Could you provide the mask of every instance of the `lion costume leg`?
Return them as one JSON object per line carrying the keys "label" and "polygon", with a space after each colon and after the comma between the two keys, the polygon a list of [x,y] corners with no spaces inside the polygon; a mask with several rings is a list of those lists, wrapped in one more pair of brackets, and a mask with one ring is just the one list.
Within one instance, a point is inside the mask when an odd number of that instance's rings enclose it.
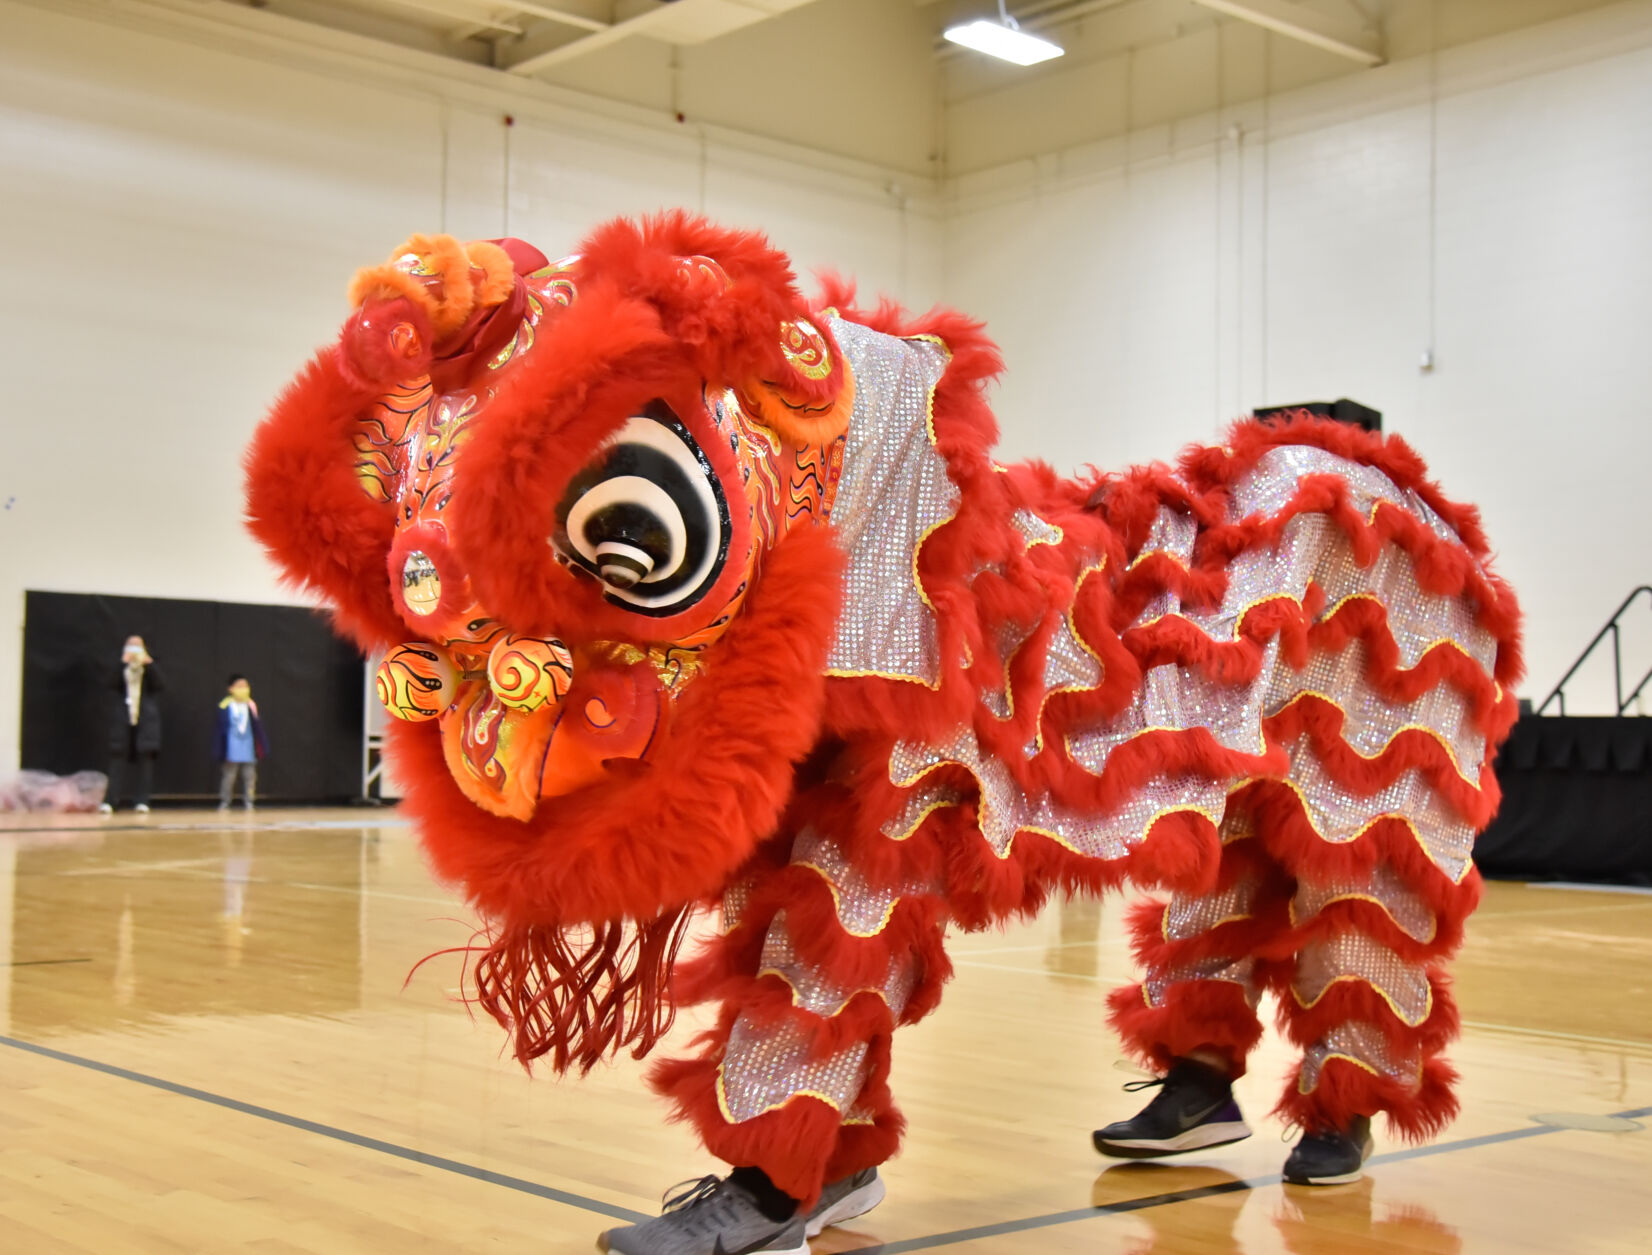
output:
{"label": "lion costume leg", "polygon": [[1456,883],[1426,859],[1382,857],[1363,874],[1332,867],[1297,867],[1297,888],[1290,905],[1295,951],[1288,975],[1277,982],[1281,1029],[1304,1054],[1279,1103],[1278,1114],[1306,1130],[1346,1128],[1355,1117],[1385,1113],[1392,1131],[1412,1141],[1438,1133],[1456,1114],[1458,1105],[1451,1088],[1457,1076],[1441,1053],[1457,1032],[1458,1016],[1444,967],[1461,942],[1464,922],[1478,901],[1480,885],[1475,873]]}
{"label": "lion costume leg", "polygon": [[1248,1056],[1263,1035],[1257,1007],[1269,973],[1260,955],[1276,948],[1289,926],[1290,881],[1256,839],[1241,839],[1233,824],[1223,825],[1224,844],[1217,888],[1209,894],[1180,894],[1141,902],[1131,912],[1132,949],[1144,972],[1142,981],[1115,990],[1109,1000],[1109,1019],[1133,1057],[1163,1073],[1180,1058],[1221,1056],[1231,1077],[1244,1075]]}
{"label": "lion costume leg", "polygon": [[945,915],[936,885],[901,868],[897,844],[875,836],[895,854],[890,874],[873,881],[838,840],[806,825],[796,837],[787,863],[762,868],[733,889],[724,902],[724,933],[701,958],[680,972],[683,1000],[720,1001],[720,1018],[697,1057],[663,1063],[652,1073],[655,1086],[674,1101],[679,1115],[693,1123],[709,1151],[738,1168],[754,1168],[807,1209],[825,1184],[848,1178],[891,1157],[905,1127],[887,1085],[894,1027],[913,1022],[934,1006],[948,970],[941,946]]}
{"label": "lion costume leg", "polygon": [[[1233,613],[1263,669],[1249,693],[1272,761],[1232,780],[1222,831],[1223,850],[1214,887],[1138,908],[1134,940],[1146,979],[1113,995],[1111,1018],[1134,1054],[1170,1075],[1160,1096],[1188,1095],[1098,1132],[1096,1145],[1107,1154],[1175,1154],[1198,1143],[1174,1131],[1181,1118],[1231,1124],[1210,1105],[1226,1098],[1221,1080],[1174,1066],[1186,1058],[1236,1078],[1261,1032],[1255,1009],[1260,990],[1276,993],[1282,1030],[1304,1054],[1277,1111],[1305,1133],[1285,1171],[1289,1180],[1345,1180],[1369,1152],[1368,1117],[1385,1112],[1391,1133],[1413,1140],[1434,1134],[1455,1115],[1454,1072],[1440,1055],[1458,1027],[1443,970],[1480,895],[1471,857],[1474,839],[1499,800],[1489,758],[1514,717],[1514,703],[1501,681],[1518,675],[1517,612],[1507,590],[1487,574],[1475,517],[1434,494],[1401,464],[1378,469],[1312,449],[1264,454],[1250,470],[1228,475],[1225,453],[1213,462],[1229,519],[1186,548],[1191,566],[1224,564],[1225,600],[1217,614],[1181,614],[1217,638]],[[1206,722],[1241,705],[1221,689],[1194,706]],[[1279,617],[1267,626],[1247,610],[1272,600]],[[1276,657],[1261,648],[1278,631]]]}
{"label": "lion costume leg", "polygon": [[1308,1131],[1347,1128],[1354,1118],[1386,1113],[1393,1131],[1412,1139],[1438,1132],[1458,1111],[1451,1087],[1456,1074],[1441,1056],[1458,1024],[1443,965],[1461,942],[1463,923],[1479,897],[1477,877],[1454,883],[1428,860],[1381,860],[1365,872],[1328,867],[1291,843],[1248,834],[1242,798],[1229,813],[1218,889],[1206,895],[1179,894],[1142,903],[1132,914],[1133,949],[1145,972],[1140,982],[1114,991],[1109,1018],[1132,1054],[1162,1073],[1184,1058],[1224,1059],[1229,1077],[1240,1077],[1263,1031],[1256,1007],[1264,989],[1277,994],[1281,1030],[1303,1052],[1276,1110],[1288,1121]]}

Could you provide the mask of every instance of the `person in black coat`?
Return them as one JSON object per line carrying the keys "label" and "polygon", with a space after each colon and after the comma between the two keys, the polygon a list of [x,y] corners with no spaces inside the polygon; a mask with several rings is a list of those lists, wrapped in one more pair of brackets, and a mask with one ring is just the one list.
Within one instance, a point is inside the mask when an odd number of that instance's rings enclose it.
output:
{"label": "person in black coat", "polygon": [[112,669],[108,682],[111,700],[110,713],[109,748],[111,756],[108,791],[101,812],[110,814],[122,800],[128,767],[135,767],[134,811],[148,814],[155,761],[161,749],[161,713],[157,697],[165,689],[162,678],[140,635],[127,637],[119,666]]}

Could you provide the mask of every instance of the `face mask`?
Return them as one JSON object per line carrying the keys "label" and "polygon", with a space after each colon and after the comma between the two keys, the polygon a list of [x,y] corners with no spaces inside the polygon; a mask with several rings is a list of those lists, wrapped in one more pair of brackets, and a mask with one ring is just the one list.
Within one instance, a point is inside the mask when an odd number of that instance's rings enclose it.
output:
{"label": "face mask", "polygon": [[246,685],[236,685],[229,690],[231,698],[239,702],[245,702],[250,700],[250,687]]}

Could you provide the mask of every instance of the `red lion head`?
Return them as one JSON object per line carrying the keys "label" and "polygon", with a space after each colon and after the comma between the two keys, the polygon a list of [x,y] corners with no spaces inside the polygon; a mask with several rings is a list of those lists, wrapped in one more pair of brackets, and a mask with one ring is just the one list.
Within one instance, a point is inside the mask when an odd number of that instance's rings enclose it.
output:
{"label": "red lion head", "polygon": [[350,290],[355,313],[277,401],[246,454],[249,525],[293,581],[319,594],[366,652],[383,655],[378,694],[397,717],[389,748],[438,874],[462,883],[487,922],[490,943],[477,968],[481,1001],[516,1032],[519,1055],[588,1065],[617,1042],[647,1049],[670,1018],[660,993],[690,904],[715,893],[779,821],[795,768],[817,739],[842,560],[827,530],[854,384],[824,320],[810,317],[783,257],[759,238],[674,215],[602,228],[577,255],[553,264],[524,243],[415,236],[384,265],[361,271]]}

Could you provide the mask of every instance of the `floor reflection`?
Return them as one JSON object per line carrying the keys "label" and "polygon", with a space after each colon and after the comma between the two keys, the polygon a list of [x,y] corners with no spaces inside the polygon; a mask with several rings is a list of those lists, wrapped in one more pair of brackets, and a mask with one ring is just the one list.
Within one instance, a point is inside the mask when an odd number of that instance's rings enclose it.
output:
{"label": "floor reflection", "polygon": [[1102,922],[1102,903],[1098,900],[1087,896],[1060,899],[1057,904],[1058,926],[1056,938],[1045,953],[1045,968],[1053,975],[1079,977],[1087,980],[1095,978],[1099,969],[1099,950]]}
{"label": "floor reflection", "polygon": [[1271,1232],[1258,1232],[1255,1221],[1242,1233],[1241,1214],[1269,1203],[1252,1201],[1259,1192],[1235,1175],[1213,1167],[1162,1163],[1123,1163],[1106,1170],[1092,1188],[1092,1206],[1124,1212],[1149,1231],[1123,1248],[1130,1255],[1164,1255],[1196,1249],[1203,1255],[1259,1255],[1280,1250],[1295,1255],[1343,1255],[1347,1252],[1429,1252],[1438,1255],[1459,1255],[1463,1243],[1457,1231],[1422,1204],[1384,1201],[1374,1204],[1375,1178],[1369,1175],[1350,1185],[1312,1188],[1284,1185],[1260,1194],[1263,1200],[1272,1199]]}
{"label": "floor reflection", "polygon": [[324,1014],[356,1009],[361,1003],[363,835],[352,831],[202,830],[193,831],[106,832],[95,838],[17,841],[0,892],[9,899],[9,939],[0,931],[10,978],[5,1017],[12,1034],[34,1038],[136,1025],[176,1016]]}

